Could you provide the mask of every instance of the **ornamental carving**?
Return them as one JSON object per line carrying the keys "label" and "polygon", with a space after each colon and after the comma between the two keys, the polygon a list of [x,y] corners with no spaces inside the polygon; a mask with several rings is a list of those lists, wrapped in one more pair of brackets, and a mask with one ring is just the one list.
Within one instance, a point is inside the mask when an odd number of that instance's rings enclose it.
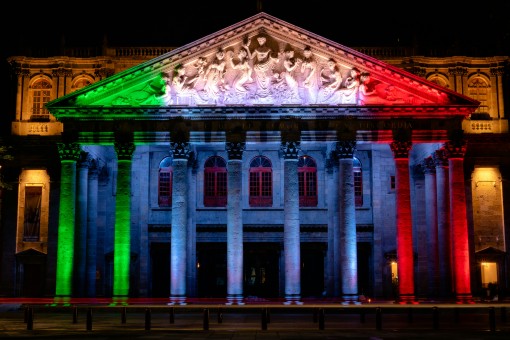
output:
{"label": "ornamental carving", "polygon": [[188,159],[190,155],[190,151],[189,144],[188,142],[171,142],[171,147],[174,159],[183,159],[187,160]]}
{"label": "ornamental carving", "polygon": [[116,141],[114,142],[114,146],[117,156],[118,160],[131,160],[133,152],[135,151],[135,144],[132,142],[126,142]]}
{"label": "ornamental carving", "polygon": [[281,143],[281,151],[282,149],[284,159],[289,159],[289,160],[298,158],[298,154],[300,150],[300,142],[298,141],[285,141]]}
{"label": "ornamental carving", "polygon": [[464,158],[466,151],[467,147],[467,143],[465,139],[460,139],[458,140],[452,140],[445,143],[445,147],[446,153],[448,158]]}
{"label": "ornamental carving", "polygon": [[81,149],[79,143],[73,142],[69,143],[57,143],[57,146],[60,158],[63,161],[77,161],[80,159],[81,153]]}
{"label": "ornamental carving", "polygon": [[444,167],[448,166],[448,159],[446,151],[444,148],[442,148],[440,149],[435,151],[432,156],[434,160],[436,167]]}
{"label": "ornamental carving", "polygon": [[228,154],[229,160],[242,160],[243,151],[245,150],[245,142],[227,142],[225,145],[225,150],[226,150]]}
{"label": "ornamental carving", "polygon": [[170,66],[163,72],[161,77],[153,79],[136,90],[113,99],[112,105],[182,105],[186,106],[207,105],[215,106],[234,105],[356,105],[381,104],[389,105],[398,104],[418,105],[441,100],[439,93],[435,92],[431,100],[426,100],[390,84],[372,78],[370,72],[325,55],[309,46],[295,47],[284,41],[280,41],[264,32],[259,32],[256,36],[249,37],[223,48],[207,51],[193,59],[183,61]]}
{"label": "ornamental carving", "polygon": [[394,155],[394,158],[408,158],[409,154],[410,149],[411,150],[412,146],[412,142],[410,141],[392,141],[394,142],[390,143],[390,147]]}
{"label": "ornamental carving", "polygon": [[435,174],[436,172],[436,164],[434,159],[431,155],[423,160],[421,165],[422,167],[423,172],[426,174]]}
{"label": "ornamental carving", "polygon": [[337,159],[345,159],[352,158],[354,154],[356,147],[356,141],[354,140],[350,140],[346,141],[339,141],[335,143],[335,148],[333,152]]}

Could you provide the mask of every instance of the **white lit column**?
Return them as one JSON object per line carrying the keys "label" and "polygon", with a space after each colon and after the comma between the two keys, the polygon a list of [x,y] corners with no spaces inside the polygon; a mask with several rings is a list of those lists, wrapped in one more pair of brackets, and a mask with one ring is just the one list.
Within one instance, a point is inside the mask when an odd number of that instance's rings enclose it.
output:
{"label": "white lit column", "polygon": [[341,287],[343,303],[346,304],[357,303],[358,299],[357,253],[356,225],[355,206],[354,180],[353,167],[353,156],[356,145],[355,139],[336,142],[336,154],[339,160],[339,169],[338,212],[339,216],[338,220],[339,240],[338,244],[340,257],[339,261],[340,265]]}
{"label": "white lit column", "polygon": [[428,263],[428,277],[429,297],[436,297],[439,291],[439,268],[438,253],[437,202],[436,166],[433,157],[429,157],[423,160],[423,164],[425,187],[425,204],[427,233]]}
{"label": "white lit column", "polygon": [[283,141],[281,147],[284,159],[284,252],[285,274],[285,304],[300,304],[301,292],[301,275],[300,244],[299,194],[298,163],[299,142],[293,141]]}
{"label": "white lit column", "polygon": [[229,157],[227,165],[227,226],[227,304],[243,304],[243,229],[242,206],[242,156],[245,146],[245,142],[226,142],[226,149]]}
{"label": "white lit column", "polygon": [[449,174],[448,161],[445,148],[434,151],[433,157],[436,165],[437,210],[438,240],[438,251],[439,273],[440,280],[439,283],[439,297],[446,298],[451,297],[452,292],[451,281],[451,260],[450,245],[451,241],[450,232],[450,213],[449,190],[449,181],[448,183]]}
{"label": "white lit column", "polygon": [[188,198],[188,173],[187,169],[190,150],[187,142],[177,141],[172,143],[173,159],[172,209],[171,228],[171,266],[170,273],[171,277],[170,304],[186,304],[187,253],[187,220]]}

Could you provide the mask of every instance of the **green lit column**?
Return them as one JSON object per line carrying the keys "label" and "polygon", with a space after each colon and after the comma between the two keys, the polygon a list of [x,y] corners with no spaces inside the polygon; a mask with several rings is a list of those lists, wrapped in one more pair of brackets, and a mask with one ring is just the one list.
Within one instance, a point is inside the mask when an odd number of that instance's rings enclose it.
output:
{"label": "green lit column", "polygon": [[129,141],[116,141],[114,145],[117,156],[117,177],[115,218],[114,241],[114,260],[113,295],[114,299],[120,299],[127,298],[129,293],[130,263],[130,256],[131,240],[130,236],[131,204],[131,173],[132,155],[135,149],[134,143]]}
{"label": "green lit column", "polygon": [[57,146],[61,161],[61,174],[60,197],[58,235],[56,270],[56,287],[55,296],[56,300],[68,298],[72,295],[72,288],[74,248],[75,213],[76,191],[76,164],[81,152],[80,147],[78,143],[58,143]]}

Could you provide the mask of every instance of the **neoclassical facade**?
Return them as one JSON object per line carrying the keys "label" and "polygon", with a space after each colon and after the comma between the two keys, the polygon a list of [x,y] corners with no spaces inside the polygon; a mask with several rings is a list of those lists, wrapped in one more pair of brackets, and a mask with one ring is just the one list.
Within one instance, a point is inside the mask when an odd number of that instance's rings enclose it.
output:
{"label": "neoclassical facade", "polygon": [[508,295],[508,200],[510,171],[508,121],[504,113],[509,57],[377,57],[368,49],[354,49],[333,42],[263,12],[180,48],[106,48],[100,56],[11,57],[9,61],[17,77],[16,110],[8,142],[16,151],[15,160],[2,164],[2,176],[12,189],[2,189],[0,291],[3,296],[102,297],[159,297],[180,305],[196,298],[220,298],[231,304],[247,303],[253,299],[280,299],[286,304],[299,304],[309,298],[333,298],[345,303],[357,303],[366,296],[406,303],[442,299],[463,303]]}

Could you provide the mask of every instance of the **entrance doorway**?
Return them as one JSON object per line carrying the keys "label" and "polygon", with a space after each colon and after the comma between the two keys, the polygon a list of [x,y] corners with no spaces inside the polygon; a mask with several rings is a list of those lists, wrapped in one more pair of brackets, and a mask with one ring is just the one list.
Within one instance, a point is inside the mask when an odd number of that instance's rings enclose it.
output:
{"label": "entrance doorway", "polygon": [[198,287],[198,297],[225,297],[227,293],[227,251],[226,243],[197,243],[197,265]]}
{"label": "entrance doorway", "polygon": [[315,243],[301,243],[301,297],[311,297],[318,298],[322,297],[325,287],[324,276],[325,250],[325,244]]}
{"label": "entrance doorway", "polygon": [[150,250],[151,262],[151,275],[152,293],[152,297],[170,297],[170,243],[152,242]]}
{"label": "entrance doorway", "polygon": [[[371,243],[367,242],[357,242],[357,256],[358,264],[357,268],[358,276],[358,291],[360,295],[364,295],[367,297],[373,296],[372,280],[372,247]],[[393,268],[392,271],[393,274]]]}
{"label": "entrance doorway", "polygon": [[254,297],[275,298],[279,296],[279,270],[280,244],[272,243],[244,243],[244,293],[245,297]]}

